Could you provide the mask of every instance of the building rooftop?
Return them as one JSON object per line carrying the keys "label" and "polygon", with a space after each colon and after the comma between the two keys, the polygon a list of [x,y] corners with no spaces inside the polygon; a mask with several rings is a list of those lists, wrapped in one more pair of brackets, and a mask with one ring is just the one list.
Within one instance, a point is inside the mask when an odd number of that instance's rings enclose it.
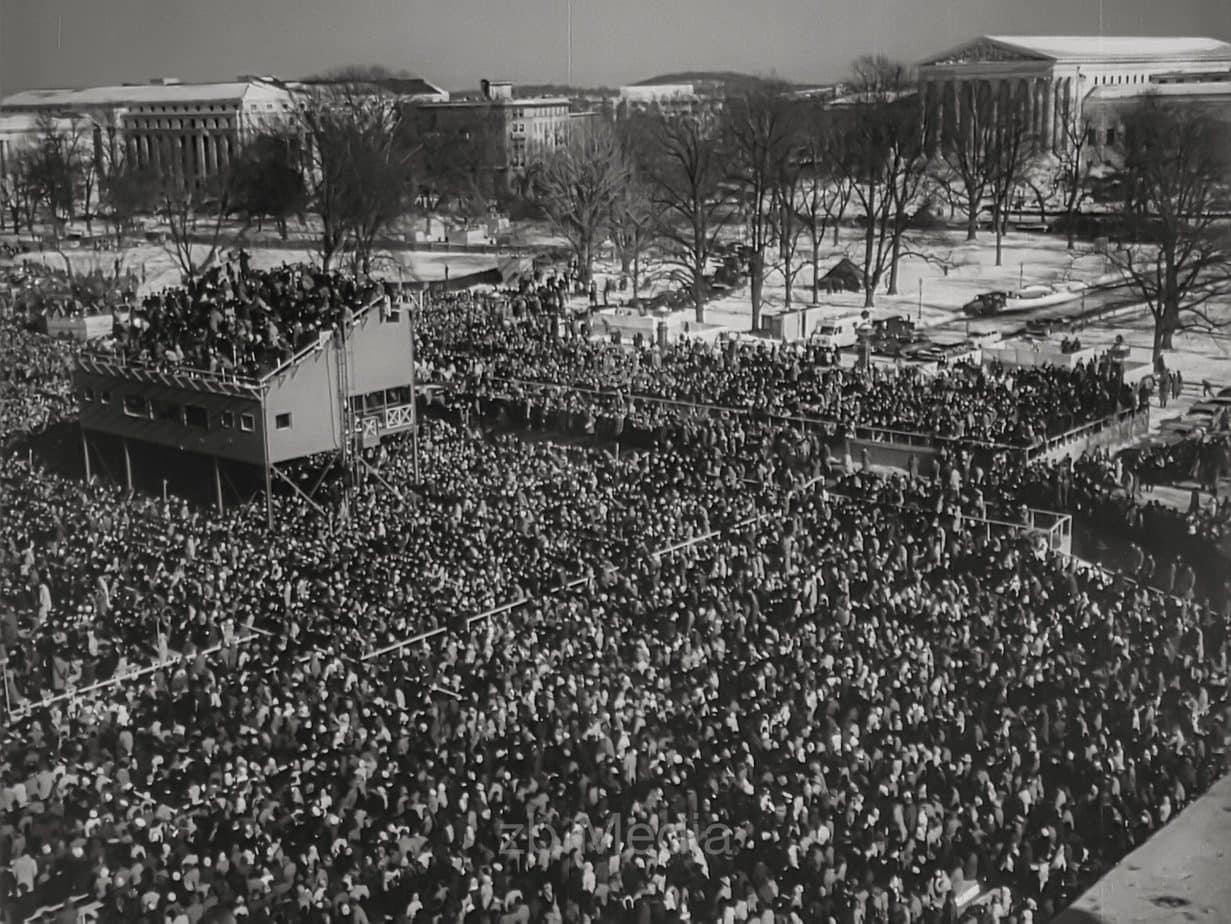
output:
{"label": "building rooftop", "polygon": [[450,97],[447,91],[423,79],[415,77],[380,77],[376,78],[352,80],[323,78],[299,81],[298,84],[306,86],[340,84],[362,84],[381,89],[400,97],[436,97],[446,100]]}
{"label": "building rooftop", "polygon": [[454,107],[509,106],[541,106],[545,105],[568,106],[571,101],[566,97],[509,97],[492,99],[483,98],[459,99],[455,98],[445,101],[427,101],[424,106],[445,108]]}
{"label": "building rooftop", "polygon": [[1231,62],[1231,43],[1207,37],[1104,36],[984,35],[924,61],[924,65],[962,63],[966,61],[993,60],[1011,60],[1016,57],[1026,60],[1048,60],[1064,63],[1116,63],[1188,61],[1207,62]]}
{"label": "building rooftop", "polygon": [[270,84],[245,81],[228,82],[195,84],[163,83],[93,87],[81,89],[36,89],[17,92],[0,100],[0,108],[8,109],[25,108],[62,108],[66,109],[151,104],[238,102],[257,86],[278,92],[284,92]]}
{"label": "building rooftop", "polygon": [[1058,60],[1092,60],[1107,61],[1166,60],[1178,58],[1190,58],[1200,60],[1231,60],[1231,44],[1217,39],[1202,37],[1084,36],[1032,36],[988,35],[988,40]]}

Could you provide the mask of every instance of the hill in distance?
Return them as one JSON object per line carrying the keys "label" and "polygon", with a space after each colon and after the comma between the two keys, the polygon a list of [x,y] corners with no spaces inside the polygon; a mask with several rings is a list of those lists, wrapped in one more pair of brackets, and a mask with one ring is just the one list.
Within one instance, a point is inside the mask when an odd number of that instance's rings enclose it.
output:
{"label": "hill in distance", "polygon": [[797,85],[775,75],[757,75],[728,71],[685,71],[663,74],[637,82],[637,86],[664,84],[692,83],[700,89],[719,89],[733,93],[747,92],[759,89],[768,84],[785,84],[790,87]]}

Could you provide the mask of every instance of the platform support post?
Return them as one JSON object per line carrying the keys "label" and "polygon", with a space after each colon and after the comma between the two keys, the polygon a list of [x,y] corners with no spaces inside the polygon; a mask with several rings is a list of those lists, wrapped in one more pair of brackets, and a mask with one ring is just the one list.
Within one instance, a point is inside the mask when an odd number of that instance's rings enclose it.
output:
{"label": "platform support post", "polygon": [[89,449],[88,438],[84,429],[80,429],[80,434],[83,459],[84,473],[87,483],[92,480],[92,473]]}
{"label": "platform support post", "polygon": [[225,508],[221,474],[217,455],[212,458],[215,493],[215,497],[218,513],[223,515]]}
{"label": "platform support post", "polygon": [[125,469],[125,480],[127,490],[131,493],[134,489],[132,467],[128,441],[125,437],[122,441],[123,456]]}
{"label": "platform support post", "polygon": [[274,520],[272,506],[272,482],[270,465],[268,461],[264,467],[264,488],[267,524],[267,529],[272,532],[274,525]]}

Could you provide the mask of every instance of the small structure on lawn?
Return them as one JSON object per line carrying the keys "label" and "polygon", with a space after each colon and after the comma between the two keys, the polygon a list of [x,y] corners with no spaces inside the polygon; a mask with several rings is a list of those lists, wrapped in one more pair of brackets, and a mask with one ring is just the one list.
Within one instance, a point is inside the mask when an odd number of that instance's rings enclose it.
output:
{"label": "small structure on lawn", "polygon": [[864,275],[861,269],[848,258],[844,257],[836,264],[819,280],[818,288],[829,293],[842,291],[853,292],[861,292],[864,288]]}

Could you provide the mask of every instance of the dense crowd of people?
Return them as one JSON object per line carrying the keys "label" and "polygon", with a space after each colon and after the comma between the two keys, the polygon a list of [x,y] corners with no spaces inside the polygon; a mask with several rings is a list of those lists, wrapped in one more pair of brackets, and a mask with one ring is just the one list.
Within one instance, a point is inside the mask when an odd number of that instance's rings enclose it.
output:
{"label": "dense crowd of people", "polygon": [[349,320],[385,291],[383,285],[341,273],[324,273],[301,265],[263,271],[251,268],[247,253],[240,253],[235,261],[214,267],[184,285],[148,295],[128,310],[126,318],[116,320],[114,335],[104,347],[131,362],[253,378],[267,373]]}
{"label": "dense crowd of people", "polygon": [[4,445],[13,435],[39,431],[51,423],[64,418],[75,410],[76,399],[71,386],[70,373],[76,349],[74,342],[53,340],[45,335],[31,332],[15,318],[0,322],[0,446]]}
{"label": "dense crowd of people", "polygon": [[1102,374],[1093,363],[1068,370],[1034,367],[1005,370],[962,365],[925,376],[914,366],[892,371],[875,366],[870,373],[821,364],[817,345],[760,345],[750,349],[734,345],[724,348],[686,339],[664,346],[643,343],[626,350],[581,337],[561,339],[551,314],[513,306],[507,318],[493,312],[471,311],[425,329],[420,339],[422,359],[435,370],[448,370],[506,390],[510,383],[554,384],[571,388],[812,417],[852,426],[894,429],[965,440],[1025,447],[1113,413],[1141,406],[1149,397]]}
{"label": "dense crowd of people", "polygon": [[[105,920],[194,922],[215,905],[253,921],[360,922],[866,922],[1044,921],[1209,786],[1225,768],[1229,614],[1198,605],[1198,576],[1128,566],[1139,584],[1053,556],[1030,531],[985,522],[1023,523],[1022,508],[1124,504],[1111,458],[1045,466],[951,440],[938,462],[889,479],[834,456],[832,434],[761,413],[703,413],[650,398],[798,413],[1019,444],[1037,440],[1057,412],[1079,417],[1124,401],[1100,376],[953,372],[938,380],[815,372],[804,356],[675,348],[618,357],[517,327],[490,325],[494,304],[461,297],[420,317],[424,380],[445,384],[419,438],[419,479],[404,438],[366,451],[379,474],[353,487],[345,523],[330,523],[293,495],[277,497],[274,531],[244,508],[221,513],[58,476],[27,455],[10,453],[0,471],[0,635],[10,716],[0,742],[0,902],[14,919],[68,895],[101,903]],[[35,340],[11,348],[47,358],[40,374],[6,380],[5,435],[72,413],[62,374],[69,348]],[[543,431],[591,426],[616,414],[640,451],[611,453],[487,427],[497,403]],[[174,296],[159,337],[192,329],[202,303]],[[565,388],[522,387],[510,403],[504,378],[568,383]],[[1004,409],[1014,397],[1013,424],[983,423],[983,408]],[[965,904],[972,886],[988,890],[977,911]],[[320,324],[338,302],[325,298],[312,311]],[[224,338],[205,335],[204,354],[215,357]]]}

